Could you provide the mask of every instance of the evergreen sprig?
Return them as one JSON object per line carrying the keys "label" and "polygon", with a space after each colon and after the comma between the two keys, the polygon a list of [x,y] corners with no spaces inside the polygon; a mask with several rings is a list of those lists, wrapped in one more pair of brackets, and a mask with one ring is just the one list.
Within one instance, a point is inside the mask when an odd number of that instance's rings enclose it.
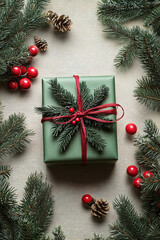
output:
{"label": "evergreen sprig", "polygon": [[30,57],[28,53],[28,48],[26,42],[27,38],[31,31],[37,29],[45,24],[45,17],[43,11],[49,0],[26,0],[28,1],[20,0],[9,0],[5,1],[1,1],[0,8],[1,6],[0,13],[0,81],[7,81],[11,78],[10,69],[14,65],[20,65],[28,63]]}
{"label": "evergreen sprig", "polygon": [[50,223],[53,212],[53,201],[51,191],[51,186],[45,181],[43,181],[42,174],[35,173],[30,175],[26,183],[24,191],[24,195],[22,200],[20,204],[17,203],[17,197],[15,191],[15,189],[11,187],[9,181],[5,176],[1,175],[0,178],[0,239],[11,240],[11,239],[22,240],[35,240],[50,239],[45,237],[45,233]]}
{"label": "evergreen sprig", "polygon": [[[125,46],[121,48],[114,61],[116,68],[127,69],[133,62],[136,56],[138,57],[147,75],[147,76],[138,81],[138,85],[134,91],[134,95],[140,103],[145,104],[149,108],[156,111],[160,111],[160,64],[159,66],[160,56],[159,52],[160,46],[160,41],[159,37],[160,31],[160,2],[155,0],[153,1],[148,1],[138,0],[134,1],[122,0],[103,0],[99,3],[98,10],[98,16],[100,21],[102,21],[104,28],[104,32],[107,32],[107,35],[111,38],[118,40],[118,42]],[[141,18],[144,22],[144,26],[148,29],[143,29],[137,26],[132,28],[129,28],[120,24],[137,18]]]}
{"label": "evergreen sprig", "polygon": [[[69,114],[69,108],[72,107],[77,111],[78,109],[77,99],[68,91],[61,86],[57,81],[57,79],[50,81],[50,89],[52,93],[52,96],[60,106],[54,106],[40,107],[36,108],[36,112],[43,114],[43,117],[47,117],[67,115]],[[114,124],[112,123],[102,123],[87,119],[84,118],[84,123],[86,127],[87,140],[92,147],[98,151],[103,151],[106,145],[105,141],[97,131],[91,127],[108,130],[112,128]],[[84,80],[80,85],[80,89],[83,102],[83,111],[87,109],[92,108],[99,105],[104,101],[108,94],[109,90],[107,86],[103,85],[99,88],[95,89],[93,94],[91,94],[90,90]],[[57,137],[59,149],[61,152],[66,151],[75,134],[80,128],[80,122],[75,125],[71,123],[67,124],[59,125],[53,124],[52,133],[53,137]],[[94,117],[101,119],[112,121],[111,119],[105,116],[94,115]],[[68,121],[67,118],[62,121]]]}
{"label": "evergreen sprig", "polygon": [[[4,157],[15,154],[21,152],[26,148],[30,141],[30,137],[34,135],[34,132],[31,130],[26,129],[25,120],[25,116],[22,114],[11,114],[8,119],[3,121],[1,117],[0,126],[0,159],[2,160],[5,158]],[[1,114],[2,116],[2,112],[1,110]]]}
{"label": "evergreen sprig", "polygon": [[64,234],[60,226],[58,226],[58,227],[54,229],[52,233],[53,233],[54,236],[54,240],[65,240],[66,238],[64,235]]}

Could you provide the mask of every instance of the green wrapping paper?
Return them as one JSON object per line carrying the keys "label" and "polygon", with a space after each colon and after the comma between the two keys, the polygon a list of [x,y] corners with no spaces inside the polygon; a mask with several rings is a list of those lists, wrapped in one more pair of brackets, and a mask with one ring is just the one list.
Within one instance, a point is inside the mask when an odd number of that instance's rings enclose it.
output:
{"label": "green wrapping paper", "polygon": [[[48,164],[80,164],[82,160],[81,157],[81,140],[80,131],[75,135],[68,148],[64,153],[61,153],[58,148],[57,140],[51,135],[52,122],[47,121],[43,123],[43,135],[44,157],[44,162]],[[101,136],[106,140],[107,144],[104,151],[100,153],[93,149],[87,142],[87,163],[114,163],[118,159],[117,138],[117,128],[116,123],[112,130],[105,131],[94,129],[99,132],[100,132]],[[57,102],[53,98],[51,94],[49,82],[51,80],[57,79],[57,80],[63,87],[69,91],[76,97],[76,85],[74,77],[58,77],[56,78],[46,78],[42,79],[42,105],[47,106],[51,105],[58,106]],[[82,76],[84,77],[80,77],[80,82],[85,81],[92,92],[103,84],[107,85],[109,88],[109,93],[105,100],[103,104],[111,103],[115,103],[115,80],[114,76],[102,76],[86,77]],[[111,119],[116,120],[116,115],[108,115]]]}

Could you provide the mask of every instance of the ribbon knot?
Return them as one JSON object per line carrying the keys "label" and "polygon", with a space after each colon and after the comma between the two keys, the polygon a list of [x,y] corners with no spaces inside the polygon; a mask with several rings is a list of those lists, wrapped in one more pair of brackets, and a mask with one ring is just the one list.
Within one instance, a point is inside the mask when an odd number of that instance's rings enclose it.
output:
{"label": "ribbon knot", "polygon": [[82,112],[78,110],[75,114],[76,117],[80,117],[79,118],[84,116],[85,115],[84,112]]}
{"label": "ribbon knot", "polygon": [[[80,125],[81,135],[81,143],[82,161],[82,165],[86,165],[87,157],[87,135],[85,127],[83,117],[87,118],[91,120],[100,122],[105,123],[113,123],[119,121],[124,115],[124,110],[122,106],[118,104],[114,103],[105,104],[94,107],[83,111],[83,103],[80,91],[80,87],[79,76],[75,75],[77,76],[74,76],[76,84],[77,96],[78,107],[78,111],[76,113],[69,115],[65,116],[45,117],[41,120],[42,123],[46,121],[51,121],[56,124],[67,124],[71,122],[77,117],[79,117],[81,126]],[[109,121],[97,118],[98,117],[93,117],[93,115],[105,115],[112,114],[117,115],[117,111],[115,107],[120,107],[122,110],[122,115],[118,119],[113,121]],[[69,120],[65,122],[56,122],[56,119],[64,119],[69,118]],[[111,108],[107,110],[101,110],[106,108]]]}

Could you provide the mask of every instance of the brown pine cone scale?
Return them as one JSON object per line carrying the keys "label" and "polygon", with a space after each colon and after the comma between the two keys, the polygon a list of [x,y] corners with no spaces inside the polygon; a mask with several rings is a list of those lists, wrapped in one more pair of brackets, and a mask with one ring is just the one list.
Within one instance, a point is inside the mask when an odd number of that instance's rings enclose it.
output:
{"label": "brown pine cone scale", "polygon": [[35,43],[37,47],[38,47],[40,51],[45,52],[47,49],[48,45],[47,41],[43,39],[38,37],[34,37]]}
{"label": "brown pine cone scale", "polygon": [[71,26],[72,22],[70,18],[68,17],[70,16],[63,15],[62,14],[59,18],[57,14],[52,11],[48,11],[46,15],[46,22],[49,24],[53,24],[53,25],[55,29],[55,31],[66,32],[71,30]]}
{"label": "brown pine cone scale", "polygon": [[109,209],[109,203],[106,201],[102,199],[98,200],[91,206],[91,214],[97,217],[101,218],[103,217],[108,213]]}

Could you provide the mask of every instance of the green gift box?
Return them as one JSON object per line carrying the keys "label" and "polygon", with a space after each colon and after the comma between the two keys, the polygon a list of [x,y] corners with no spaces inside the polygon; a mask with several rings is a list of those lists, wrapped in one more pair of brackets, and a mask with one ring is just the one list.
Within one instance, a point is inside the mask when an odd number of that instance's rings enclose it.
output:
{"label": "green gift box", "polygon": [[[43,135],[44,157],[44,162],[48,164],[80,164],[82,160],[81,151],[81,137],[79,130],[74,137],[73,141],[70,142],[68,149],[64,152],[60,152],[58,146],[57,140],[51,135],[52,122],[47,121],[43,123]],[[94,149],[87,143],[87,163],[114,163],[118,159],[117,138],[117,127],[115,122],[115,126],[110,131],[104,131],[101,129],[95,129],[95,131],[98,131],[105,140],[107,144],[103,152],[98,152]],[[46,78],[42,79],[42,105],[46,107],[51,105],[58,106],[57,102],[53,98],[51,93],[49,81],[57,79],[58,83],[59,83],[67,90],[72,93],[75,97],[77,96],[76,91],[76,85],[74,77],[58,77],[56,78]],[[103,84],[109,88],[109,93],[105,101],[101,104],[115,103],[115,76],[86,76],[88,77],[82,76],[84,77],[80,77],[80,82],[85,81],[87,85],[90,89],[91,93],[93,93],[95,88],[99,88]],[[116,120],[116,116],[112,114],[113,115],[109,115],[109,119]]]}

